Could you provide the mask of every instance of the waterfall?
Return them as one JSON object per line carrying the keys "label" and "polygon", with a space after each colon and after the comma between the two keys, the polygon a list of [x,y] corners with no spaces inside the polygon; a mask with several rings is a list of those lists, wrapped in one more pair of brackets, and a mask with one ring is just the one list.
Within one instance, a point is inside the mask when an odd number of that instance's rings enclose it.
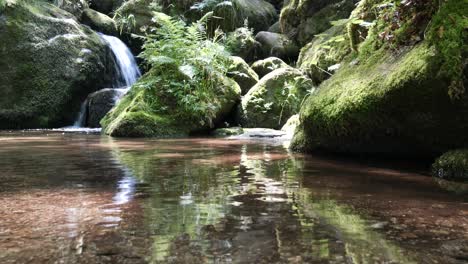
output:
{"label": "waterfall", "polygon": [[[115,68],[117,75],[112,85],[112,89],[115,89],[114,105],[127,93],[132,85],[141,77],[141,73],[136,62],[135,58],[128,47],[117,37],[105,35],[106,34],[99,33],[101,38],[110,48],[115,58],[116,63]],[[86,122],[86,118],[88,106],[88,99],[86,99],[81,106],[79,115],[73,125],[75,128],[84,126]]]}
{"label": "waterfall", "polygon": [[101,38],[106,42],[111,49],[116,59],[117,64],[116,69],[118,74],[118,78],[117,78],[113,88],[118,88],[129,87],[133,85],[137,81],[141,74],[135,59],[133,55],[129,49],[119,38],[102,34],[100,33]]}

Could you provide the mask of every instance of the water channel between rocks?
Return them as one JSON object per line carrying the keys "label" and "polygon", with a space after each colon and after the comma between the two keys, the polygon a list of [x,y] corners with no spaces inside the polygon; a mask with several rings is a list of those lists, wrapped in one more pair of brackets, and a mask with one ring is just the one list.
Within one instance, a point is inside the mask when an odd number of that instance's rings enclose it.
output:
{"label": "water channel between rocks", "polygon": [[451,249],[448,241],[462,241],[468,239],[468,205],[466,197],[454,195],[443,191],[427,176],[413,166],[388,163],[379,165],[298,154],[287,151],[286,142],[202,138],[180,139],[116,139],[94,134],[66,133],[50,131],[0,132],[0,263],[464,263],[458,253]]}

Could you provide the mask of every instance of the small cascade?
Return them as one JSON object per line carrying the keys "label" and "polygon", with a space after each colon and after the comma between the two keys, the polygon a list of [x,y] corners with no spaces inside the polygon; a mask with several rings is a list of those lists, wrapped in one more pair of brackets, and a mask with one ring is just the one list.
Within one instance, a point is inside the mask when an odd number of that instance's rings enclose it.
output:
{"label": "small cascade", "polygon": [[[106,34],[98,33],[102,39],[110,48],[115,58],[115,68],[117,75],[113,83],[112,88],[105,89],[107,91],[113,93],[113,100],[112,104],[116,105],[121,98],[129,91],[131,86],[141,77],[141,73],[136,62],[135,58],[128,47],[117,37],[105,35]],[[82,127],[86,124],[88,112],[90,97],[99,92],[104,92],[103,89],[90,95],[81,106],[79,115],[73,125],[74,128],[78,128]]]}

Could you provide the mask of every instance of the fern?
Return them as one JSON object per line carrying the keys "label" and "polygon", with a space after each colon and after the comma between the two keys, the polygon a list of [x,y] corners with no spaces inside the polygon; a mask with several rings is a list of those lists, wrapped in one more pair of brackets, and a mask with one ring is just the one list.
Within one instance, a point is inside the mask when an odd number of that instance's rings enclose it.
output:
{"label": "fern", "polygon": [[156,13],[153,19],[158,28],[147,35],[143,47],[144,51],[140,55],[151,69],[150,74],[153,85],[147,86],[155,91],[154,100],[165,100],[172,103],[181,116],[187,116],[195,117],[197,121],[203,125],[212,125],[218,105],[216,98],[222,91],[218,81],[226,77],[228,69],[230,55],[220,43],[223,36],[222,32],[216,31],[212,38],[208,38],[206,32],[206,19],[187,25],[183,21]]}

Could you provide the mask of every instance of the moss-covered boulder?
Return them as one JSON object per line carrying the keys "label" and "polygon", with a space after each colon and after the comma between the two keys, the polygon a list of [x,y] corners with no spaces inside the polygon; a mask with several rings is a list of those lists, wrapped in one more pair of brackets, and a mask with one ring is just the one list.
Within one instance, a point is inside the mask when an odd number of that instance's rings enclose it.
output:
{"label": "moss-covered boulder", "polygon": [[[153,82],[153,78],[150,71],[130,90],[129,94],[124,97],[115,108],[110,111],[101,122],[104,133],[116,137],[164,137],[185,136],[210,129],[229,115],[236,103],[240,100],[241,90],[237,83],[229,78],[221,78],[216,88],[216,96],[211,99],[212,110],[215,115],[212,124],[201,122],[195,117],[191,113],[180,111],[176,106],[178,102],[174,102],[170,97],[164,98],[161,96],[156,96],[159,84]],[[186,77],[182,72],[178,77],[174,75],[174,81],[182,81]]]}
{"label": "moss-covered boulder", "polygon": [[58,127],[72,124],[80,108],[81,104],[89,93],[110,85],[112,77],[109,71],[113,68],[110,52],[98,35],[89,29],[77,23],[70,14],[45,1],[11,1],[5,6],[1,7],[0,26],[0,128],[37,128]]}
{"label": "moss-covered boulder", "polygon": [[219,28],[226,32],[230,32],[240,27],[244,26],[245,22],[248,21],[248,27],[253,28],[255,32],[266,30],[277,21],[278,17],[275,7],[271,4],[263,0],[233,0],[229,1],[212,1],[208,3],[217,3],[214,5],[200,5],[202,9],[200,12],[200,17],[208,12],[213,11],[213,16],[210,22],[210,28],[214,29]]}
{"label": "moss-covered boulder", "polygon": [[290,0],[284,7],[281,12],[280,19],[281,27],[283,34],[286,34],[296,41],[302,46],[313,40],[314,36],[328,29],[332,26],[331,22],[342,19],[348,18],[358,0]]}
{"label": "moss-covered boulder", "polygon": [[245,127],[256,127],[280,129],[292,115],[297,114],[304,98],[313,88],[312,82],[298,70],[289,67],[275,70],[262,78],[243,98],[241,104],[241,124]]}
{"label": "moss-covered boulder", "polygon": [[[80,21],[82,14],[85,9],[89,7],[88,2],[89,1],[83,0],[60,0],[62,1],[49,0],[49,2],[54,4],[58,7],[66,11],[75,16],[76,19]],[[8,0],[8,2],[19,2],[23,0],[21,0]]]}
{"label": "moss-covered boulder", "polygon": [[260,45],[255,39],[253,32],[249,29],[245,27],[240,27],[242,28],[238,28],[232,32],[228,33],[225,41],[225,45],[227,49],[232,55],[241,57],[247,62],[251,62],[257,58],[256,52]]}
{"label": "moss-covered boulder", "polygon": [[[465,15],[468,7],[460,1],[449,1],[439,5],[430,6],[427,2],[412,3],[416,6],[399,6],[381,10],[373,24],[365,41],[357,45],[357,54],[351,54],[345,59],[337,73],[321,84],[318,90],[306,100],[300,114],[301,124],[291,145],[295,149],[306,151],[322,150],[349,153],[372,153],[392,155],[430,156],[453,149],[468,147],[468,96],[463,87],[466,86],[467,25]],[[388,22],[387,17],[399,13],[400,27]],[[368,4],[376,1],[362,1]]]}
{"label": "moss-covered boulder", "polygon": [[234,80],[240,87],[243,95],[247,93],[259,80],[259,78],[256,72],[252,70],[249,66],[241,57],[231,56],[232,62],[229,68],[229,71],[227,76]]}
{"label": "moss-covered boulder", "polygon": [[114,35],[114,36],[118,35],[117,27],[115,21],[111,18],[108,16],[104,14],[89,8],[88,8],[83,11],[83,13],[81,19],[82,23],[89,26],[93,29],[99,32],[109,35]]}
{"label": "moss-covered boulder", "polygon": [[259,78],[262,78],[269,73],[277,69],[291,67],[282,60],[276,57],[269,57],[269,58],[257,61],[252,64],[251,67],[254,71],[258,74]]}
{"label": "moss-covered boulder", "polygon": [[151,4],[153,4],[155,0],[129,0],[119,7],[115,12],[114,18],[118,26],[122,33],[126,33],[140,35],[144,35],[145,33],[150,27],[155,25],[155,22],[152,21],[154,14],[155,9],[151,8]]}
{"label": "moss-covered boulder", "polygon": [[299,47],[285,35],[266,31],[262,31],[257,34],[255,38],[258,43],[260,43],[257,54],[260,58],[277,57],[289,61],[293,61],[297,59],[299,52]]}
{"label": "moss-covered boulder", "polygon": [[457,181],[464,182],[468,183],[468,149],[462,149],[458,150],[450,151],[444,154],[436,160],[432,167],[432,172],[434,177],[450,181]]}
{"label": "moss-covered boulder", "polygon": [[347,32],[347,26],[348,20],[338,21],[337,24],[325,32],[318,35],[309,43],[304,47],[301,50],[297,64],[300,69],[305,72],[313,80],[315,84],[319,84],[328,78],[333,74],[335,68],[339,68],[341,61],[352,51]]}

